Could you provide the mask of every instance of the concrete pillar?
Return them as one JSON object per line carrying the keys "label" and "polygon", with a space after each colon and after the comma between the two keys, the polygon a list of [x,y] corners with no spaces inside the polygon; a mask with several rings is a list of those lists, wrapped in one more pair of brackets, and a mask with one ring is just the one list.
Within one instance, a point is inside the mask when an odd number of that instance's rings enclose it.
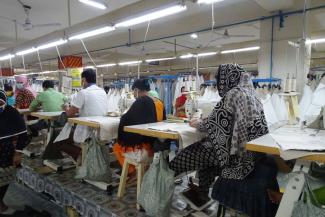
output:
{"label": "concrete pillar", "polygon": [[[282,79],[282,86],[288,74],[290,74],[290,78],[295,77],[297,78],[297,91],[302,92],[310,66],[311,52],[311,46],[306,44],[301,40],[303,36],[303,26],[302,15],[292,15],[284,18],[283,27],[280,29],[280,19],[276,17],[273,21],[273,54],[272,67],[271,64],[271,58],[272,20],[261,21],[260,26],[260,47],[258,64],[259,74],[259,78],[268,78],[271,76],[274,78],[278,78]],[[307,27],[305,36],[308,37],[310,32]],[[292,42],[290,46],[288,41],[298,43],[296,48]],[[308,15],[306,19],[308,20]]]}

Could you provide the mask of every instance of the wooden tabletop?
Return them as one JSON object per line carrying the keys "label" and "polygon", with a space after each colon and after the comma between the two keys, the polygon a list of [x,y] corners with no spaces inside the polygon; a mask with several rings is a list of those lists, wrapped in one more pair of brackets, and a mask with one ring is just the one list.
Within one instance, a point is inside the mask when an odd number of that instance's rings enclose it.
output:
{"label": "wooden tabletop", "polygon": [[76,117],[78,118],[70,118],[69,117],[68,122],[72,124],[76,124],[84,126],[87,126],[93,128],[98,129],[100,128],[100,124],[98,122],[87,120],[86,119],[81,117]]}
{"label": "wooden tabletop", "polygon": [[125,126],[124,129],[125,132],[134,133],[146,136],[152,137],[165,139],[169,139],[178,140],[180,137],[178,133],[173,131],[163,131],[152,129],[151,128],[151,127],[156,126],[161,126],[169,123],[161,122],[156,122],[158,123],[145,124],[129,126]]}
{"label": "wooden tabletop", "polygon": [[63,113],[61,112],[32,112],[31,115],[32,116],[36,117],[40,119],[47,120],[55,120]]}
{"label": "wooden tabletop", "polygon": [[[280,157],[280,148],[270,134],[268,134],[249,142],[246,145],[246,149],[250,151],[258,152],[275,155],[279,155]],[[305,160],[321,162],[325,163],[325,155],[323,154],[312,153],[311,155],[301,157],[300,159],[304,159]]]}

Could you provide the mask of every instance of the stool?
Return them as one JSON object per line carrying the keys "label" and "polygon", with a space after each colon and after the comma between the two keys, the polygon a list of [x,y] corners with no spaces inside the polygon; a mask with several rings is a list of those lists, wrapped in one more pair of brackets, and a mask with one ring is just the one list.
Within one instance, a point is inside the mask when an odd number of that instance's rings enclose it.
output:
{"label": "stool", "polygon": [[[117,196],[119,198],[123,197],[125,192],[126,186],[127,177],[128,173],[129,165],[134,165],[136,169],[137,175],[137,199],[138,199],[141,187],[142,180],[145,170],[145,166],[148,164],[145,162],[135,162],[135,161],[131,159],[125,158],[121,175],[120,180]],[[137,203],[137,208],[139,208],[138,204]]]}

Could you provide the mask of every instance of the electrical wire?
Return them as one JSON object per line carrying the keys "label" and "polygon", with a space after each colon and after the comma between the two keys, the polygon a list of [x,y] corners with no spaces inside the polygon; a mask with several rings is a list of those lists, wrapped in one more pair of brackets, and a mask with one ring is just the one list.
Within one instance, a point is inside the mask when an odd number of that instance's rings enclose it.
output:
{"label": "electrical wire", "polygon": [[[148,22],[144,38],[143,43],[142,49],[141,49],[140,53],[139,58],[138,60],[140,61],[144,53],[146,40],[147,40],[147,36],[150,28],[150,23],[151,23],[149,20]],[[140,78],[141,64],[142,63],[138,63],[138,73],[137,71],[138,75],[138,79]]]}
{"label": "electrical wire", "polygon": [[21,55],[22,59],[23,67],[26,72],[25,62],[24,57],[24,55]]}
{"label": "electrical wire", "polygon": [[96,64],[88,51],[88,50],[82,39],[80,39],[81,42],[88,56],[96,68]]}
{"label": "electrical wire", "polygon": [[55,45],[57,53],[59,57],[59,59],[64,69],[66,69],[66,68],[63,62],[57,45],[56,47]]}
{"label": "electrical wire", "polygon": [[37,48],[37,54],[40,67],[41,71],[43,71],[42,65],[39,53],[38,49]]}

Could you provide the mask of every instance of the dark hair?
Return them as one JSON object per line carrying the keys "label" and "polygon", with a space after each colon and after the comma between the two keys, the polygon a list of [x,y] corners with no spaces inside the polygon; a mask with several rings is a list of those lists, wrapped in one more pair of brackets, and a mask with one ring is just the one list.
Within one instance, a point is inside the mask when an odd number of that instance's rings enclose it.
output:
{"label": "dark hair", "polygon": [[148,79],[138,79],[133,83],[132,88],[133,91],[136,88],[142,91],[150,91],[150,85]]}
{"label": "dark hair", "polygon": [[42,87],[46,89],[50,88],[54,88],[54,82],[51,80],[45,80],[44,82],[43,80]]}
{"label": "dark hair", "polygon": [[183,86],[181,87],[181,91],[187,87]]}
{"label": "dark hair", "polygon": [[4,85],[4,89],[7,93],[7,91],[13,91],[13,87],[11,85],[7,84]]}
{"label": "dark hair", "polygon": [[94,69],[87,69],[83,71],[81,75],[82,78],[85,78],[88,83],[96,83],[96,73]]}

